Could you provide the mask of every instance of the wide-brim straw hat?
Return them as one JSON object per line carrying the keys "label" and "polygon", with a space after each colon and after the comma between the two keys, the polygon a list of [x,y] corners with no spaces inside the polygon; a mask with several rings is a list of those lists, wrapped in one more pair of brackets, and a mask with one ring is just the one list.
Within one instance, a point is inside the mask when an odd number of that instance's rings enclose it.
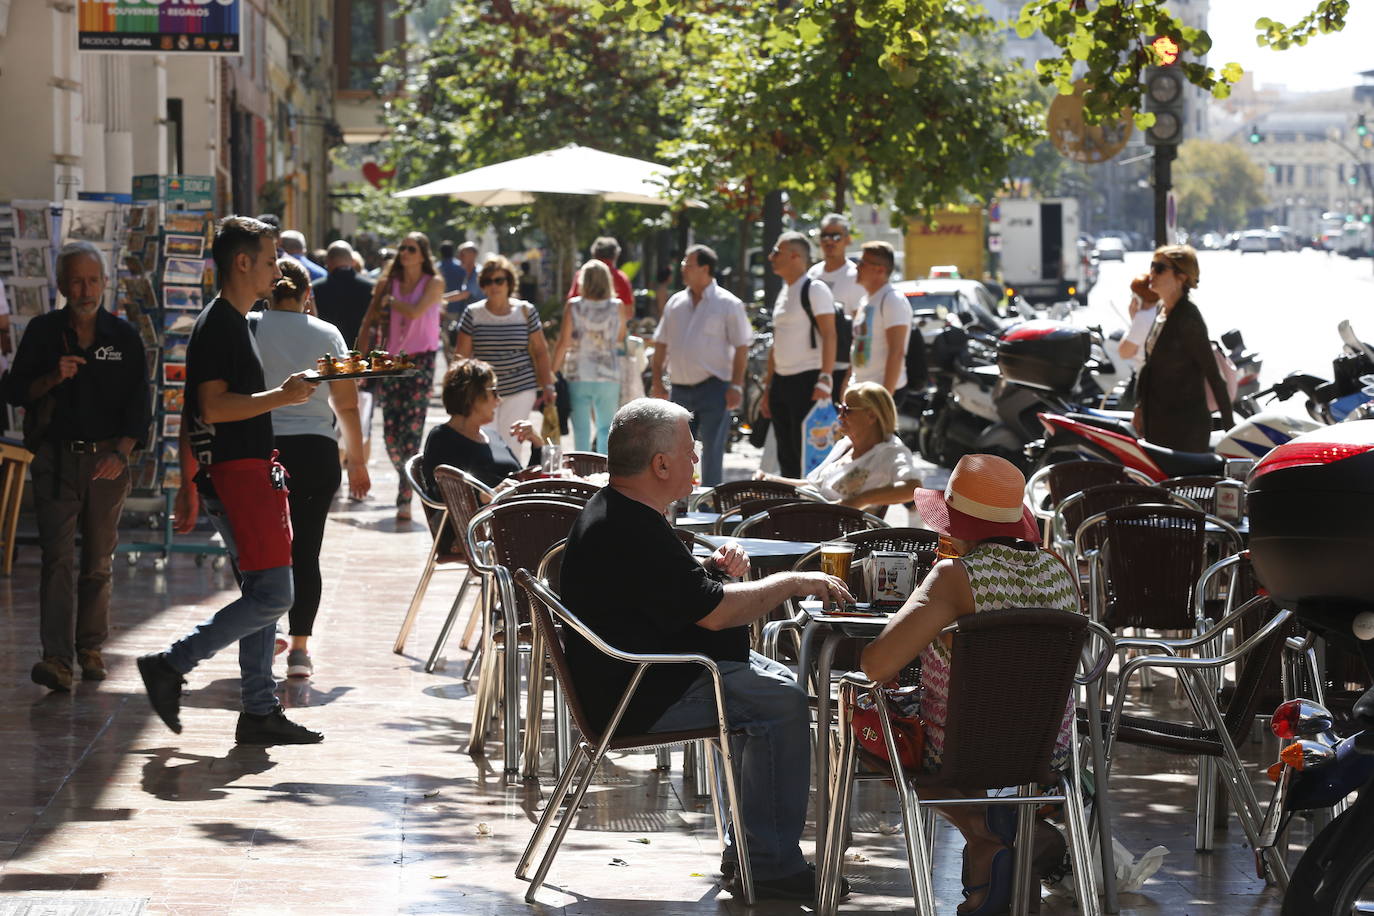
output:
{"label": "wide-brim straw hat", "polygon": [[999,536],[1013,537],[1039,544],[1041,536],[1034,514],[1024,503],[1025,477],[1015,466],[1005,459],[993,455],[973,454],[962,457],[952,472],[944,491],[921,488],[916,490],[914,500],[921,518],[937,532],[959,540],[976,541]]}

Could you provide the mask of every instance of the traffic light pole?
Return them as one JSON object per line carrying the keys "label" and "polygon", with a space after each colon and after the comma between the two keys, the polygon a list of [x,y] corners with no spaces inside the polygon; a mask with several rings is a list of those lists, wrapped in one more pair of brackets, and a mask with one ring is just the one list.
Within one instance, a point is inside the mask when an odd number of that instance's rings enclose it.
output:
{"label": "traffic light pole", "polygon": [[1172,240],[1168,237],[1168,216],[1167,211],[1168,195],[1172,188],[1172,163],[1177,153],[1177,147],[1172,145],[1154,147],[1154,231],[1156,247],[1172,244]]}

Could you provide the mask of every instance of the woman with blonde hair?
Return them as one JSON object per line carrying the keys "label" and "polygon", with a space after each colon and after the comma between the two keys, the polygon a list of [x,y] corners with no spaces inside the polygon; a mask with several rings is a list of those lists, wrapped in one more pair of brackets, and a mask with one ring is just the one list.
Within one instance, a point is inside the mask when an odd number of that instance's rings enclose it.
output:
{"label": "woman with blonde hair", "polygon": [[[600,260],[588,260],[580,269],[578,278],[581,295],[570,300],[565,307],[560,334],[553,357],[553,372],[562,372],[568,383],[571,405],[571,418],[576,449],[606,453],[611,421],[619,405],[620,386],[619,343],[624,336],[626,324],[621,303],[612,293],[612,278],[609,268]],[[595,439],[591,434],[591,416],[595,414]]]}
{"label": "woman with blonde hair", "polygon": [[460,323],[454,350],[459,357],[479,359],[492,367],[498,380],[499,407],[487,428],[487,434],[499,437],[524,465],[531,448],[511,432],[516,423],[529,419],[532,412],[554,396],[555,389],[548,350],[538,310],[530,303],[514,297],[517,279],[514,265],[504,256],[495,256],[486,261],[479,272],[478,282],[487,299],[466,309]]}
{"label": "woman with blonde hair", "polygon": [[1138,375],[1135,426],[1143,438],[1158,445],[1187,452],[1208,452],[1213,421],[1206,394],[1209,387],[1218,406],[1223,429],[1233,425],[1231,397],[1220,371],[1204,319],[1188,294],[1199,285],[1200,274],[1195,250],[1189,246],[1175,245],[1158,247],[1150,265],[1149,289],[1158,296],[1160,313],[1145,342],[1145,362]]}
{"label": "woman with blonde hair", "polygon": [[387,454],[398,474],[396,520],[407,523],[411,518],[412,490],[406,482],[404,463],[418,453],[435,372],[435,354],[440,344],[440,323],[444,286],[433,261],[427,237],[421,232],[407,233],[396,250],[395,258],[382,268],[369,308],[363,319],[354,348],[365,353],[380,347],[395,354],[406,353],[416,366],[413,375],[376,379],[383,415]]}
{"label": "woman with blonde hair", "polygon": [[777,481],[813,489],[825,500],[857,508],[889,505],[908,502],[921,481],[915,470],[913,455],[896,434],[896,409],[892,396],[883,385],[873,382],[862,382],[848,386],[838,408],[843,436],[833,447],[822,463],[802,479],[786,478],[758,471],[754,479]]}

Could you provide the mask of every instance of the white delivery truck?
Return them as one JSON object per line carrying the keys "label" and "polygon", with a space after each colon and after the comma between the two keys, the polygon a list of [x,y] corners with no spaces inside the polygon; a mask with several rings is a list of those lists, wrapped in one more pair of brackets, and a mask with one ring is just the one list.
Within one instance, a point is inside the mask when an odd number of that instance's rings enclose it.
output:
{"label": "white delivery truck", "polygon": [[990,226],[991,231],[1000,235],[1002,279],[1010,294],[1020,295],[1033,305],[1070,301],[1086,304],[1085,266],[1077,243],[1079,232],[1079,207],[1076,198],[1039,200],[1001,200],[993,211],[997,218]]}

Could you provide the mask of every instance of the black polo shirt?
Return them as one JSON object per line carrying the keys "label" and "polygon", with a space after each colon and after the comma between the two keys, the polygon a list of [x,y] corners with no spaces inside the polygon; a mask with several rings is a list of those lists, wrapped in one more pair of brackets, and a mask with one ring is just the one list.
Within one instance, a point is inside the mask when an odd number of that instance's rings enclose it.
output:
{"label": "black polo shirt", "polygon": [[188,425],[191,445],[201,465],[246,458],[269,459],[273,450],[273,431],[270,411],[245,420],[210,424],[200,421],[199,385],[207,381],[224,380],[230,393],[249,395],[267,390],[258,347],[245,317],[227,300],[218,297],[198,316],[188,344],[183,423]]}
{"label": "black polo shirt", "polygon": [[[560,585],[566,607],[614,648],[633,653],[700,653],[718,661],[747,661],[749,657],[749,627],[743,626],[716,631],[696,625],[716,608],[724,596],[724,586],[709,575],[660,513],[608,486],[591,498],[570,532],[561,570]],[[595,728],[604,728],[626,688],[634,666],[608,659],[575,633],[565,629],[568,663],[584,708]],[[685,664],[650,667],[618,728],[618,734],[644,733],[704,671],[698,666]]]}
{"label": "black polo shirt", "polygon": [[86,361],[73,376],[50,390],[55,403],[46,441],[101,441],[124,436],[142,444],[147,437],[150,417],[150,399],[144,348],[138,333],[132,325],[102,308],[96,313],[94,341],[87,349],[79,347],[68,307],[34,317],[29,321],[5,384],[5,399],[13,405],[31,407],[28,392],[32,382],[55,369],[62,355],[80,356]]}
{"label": "black polo shirt", "polygon": [[354,346],[364,317],[373,295],[374,285],[349,268],[337,268],[330,271],[327,277],[313,282],[312,287],[319,317],[337,327],[349,348]]}

